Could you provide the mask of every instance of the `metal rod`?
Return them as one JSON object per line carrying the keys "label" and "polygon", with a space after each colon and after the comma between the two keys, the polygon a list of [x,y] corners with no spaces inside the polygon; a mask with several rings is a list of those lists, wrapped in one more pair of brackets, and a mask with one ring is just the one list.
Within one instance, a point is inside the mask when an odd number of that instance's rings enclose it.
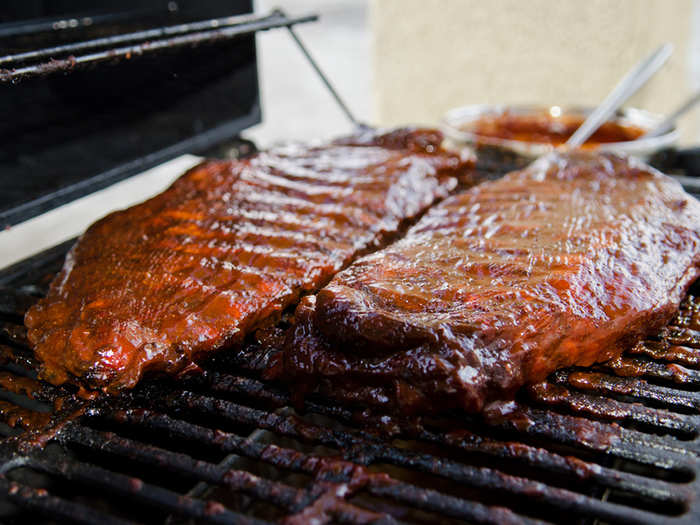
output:
{"label": "metal rod", "polygon": [[90,54],[75,56],[57,60],[52,60],[16,69],[0,69],[0,83],[14,83],[26,78],[38,76],[43,76],[58,72],[67,72],[79,66],[150,54],[161,50],[213,42],[221,40],[225,40],[263,30],[289,26],[299,23],[314,21],[319,18],[315,15],[310,15],[301,17],[289,18],[278,13],[274,13],[268,17],[230,27],[218,28],[175,36],[164,39],[148,41],[133,45],[99,51]]}
{"label": "metal rod", "polygon": [[[321,69],[316,61],[290,25],[287,28],[290,34],[306,58],[331,94],[342,111],[354,126],[360,126],[359,121],[354,116],[327,77]],[[283,11],[276,10],[279,14],[284,15]]]}
{"label": "metal rod", "polygon": [[235,523],[243,525],[268,525],[269,522],[243,515],[220,504],[213,513],[210,501],[188,497],[166,488],[145,482],[138,478],[74,460],[54,459],[32,459],[29,467],[59,478],[62,483],[80,483],[102,489],[108,494],[127,498],[131,501],[138,501],[153,507],[159,507],[188,518],[192,518],[198,523],[226,524]]}
{"label": "metal rod", "polygon": [[496,491],[515,496],[526,497],[535,490],[551,507],[614,520],[624,515],[647,523],[648,513],[613,503],[604,503],[585,495],[528,478],[503,473],[495,468],[473,466],[443,457],[438,460],[432,456],[394,446],[385,442],[375,442],[356,431],[337,431],[302,420],[295,416],[287,417],[240,405],[236,403],[189,392],[183,392],[167,400],[167,411],[174,410],[179,414],[194,413],[201,415],[210,415],[235,424],[255,424],[279,435],[349,451],[343,457],[365,467],[375,464],[388,464],[425,474],[438,476],[477,490]]}
{"label": "metal rod", "polygon": [[109,47],[130,42],[145,41],[165,37],[179,35],[193,32],[234,26],[258,21],[263,21],[278,16],[278,13],[272,13],[263,17],[251,15],[239,15],[219,18],[198,22],[182,24],[94,39],[14,54],[0,57],[0,64],[10,64],[45,58],[55,58],[59,55],[65,55],[80,51],[105,47]]}
{"label": "metal rod", "polygon": [[[247,494],[255,498],[280,506],[288,511],[295,511],[304,503],[307,496],[306,491],[283,483],[264,478],[243,470],[239,470],[201,460],[197,460],[186,454],[175,452],[113,434],[102,432],[83,426],[74,427],[62,439],[114,456],[138,461],[153,468],[163,468],[170,472],[177,472],[205,482],[207,486],[218,485]],[[187,494],[186,496],[195,499],[202,495]]]}
{"label": "metal rod", "polygon": [[[666,502],[681,502],[686,495],[674,491],[665,481],[648,478],[625,472],[618,472],[583,461],[573,464],[566,458],[550,451],[543,451],[524,443],[514,449],[507,441],[494,440],[463,430],[457,436],[424,430],[418,434],[419,440],[433,443],[437,446],[444,447],[448,445],[463,450],[505,460],[517,461],[532,467],[566,475],[581,476],[591,479],[602,485],[632,492],[639,496]],[[286,405],[290,403],[289,396],[282,392],[277,392],[270,386],[253,379],[215,372],[211,376],[211,381],[201,388],[209,393],[213,392],[233,395],[250,396],[270,402],[273,396],[277,397],[275,405]],[[336,405],[311,405],[307,400],[305,407],[307,411],[333,417]],[[569,385],[563,372],[558,377],[563,385]],[[664,389],[671,392],[676,390]]]}
{"label": "metal rod", "polygon": [[[273,444],[257,442],[228,432],[202,427],[181,419],[175,419],[167,415],[145,410],[112,412],[107,417],[123,423],[145,428],[154,433],[165,433],[169,436],[229,453],[235,453],[255,461],[259,461],[279,469],[306,474],[316,479],[324,470],[333,472],[337,478],[349,481],[353,471],[343,468],[348,462],[333,456],[325,457],[323,461],[324,469],[319,469],[318,456]],[[477,502],[454,497],[430,489],[422,488],[391,478],[375,478],[370,474],[367,484],[364,488],[371,494],[392,499],[413,508],[426,509],[472,522],[485,523],[505,523],[520,520],[524,525],[531,522],[527,517],[514,516],[510,510],[497,507],[489,507]]]}
{"label": "metal rod", "polygon": [[0,491],[5,499],[21,508],[48,516],[52,519],[59,518],[73,523],[90,525],[96,523],[107,525],[132,525],[133,522],[103,513],[98,510],[82,504],[69,501],[65,499],[48,494],[45,490],[31,487],[10,481],[5,476],[0,476]]}
{"label": "metal rod", "polygon": [[604,122],[609,119],[623,103],[649,80],[654,73],[663,65],[673,52],[673,46],[670,42],[659,47],[647,58],[635,66],[619,83],[601,103],[586,119],[571,137],[567,140],[566,145],[570,147],[580,147]]}

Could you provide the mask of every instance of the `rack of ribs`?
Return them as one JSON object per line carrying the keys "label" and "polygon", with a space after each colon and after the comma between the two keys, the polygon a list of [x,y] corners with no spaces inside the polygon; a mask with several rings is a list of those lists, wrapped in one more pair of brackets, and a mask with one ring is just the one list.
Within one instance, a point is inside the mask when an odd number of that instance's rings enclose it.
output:
{"label": "rack of ribs", "polygon": [[317,295],[305,297],[295,312],[296,325],[266,375],[293,383],[298,398],[313,388],[342,402],[375,405],[409,413],[455,408],[478,413],[493,401],[508,399],[524,384],[539,382],[555,369],[573,365],[586,366],[613,358],[643,337],[660,329],[672,318],[687,288],[700,273],[700,203],[684,192],[677,182],[640,163],[609,155],[554,153],[519,171],[446,199],[433,208],[396,243],[360,259],[335,276]]}
{"label": "rack of ribs", "polygon": [[441,149],[442,135],[434,130],[402,129],[384,133],[368,130],[347,138],[317,146],[289,145],[258,154],[244,161],[207,161],[183,175],[166,191],[137,206],[110,214],[90,227],[72,248],[60,273],[55,278],[46,297],[28,311],[25,320],[29,338],[42,365],[40,376],[56,385],[71,380],[87,387],[112,392],[134,386],[147,370],[176,374],[195,367],[196,361],[221,348],[239,345],[248,333],[276,321],[282,311],[297,302],[300,296],[317,290],[356,257],[381,246],[437,200],[446,197],[472,165],[472,161]]}

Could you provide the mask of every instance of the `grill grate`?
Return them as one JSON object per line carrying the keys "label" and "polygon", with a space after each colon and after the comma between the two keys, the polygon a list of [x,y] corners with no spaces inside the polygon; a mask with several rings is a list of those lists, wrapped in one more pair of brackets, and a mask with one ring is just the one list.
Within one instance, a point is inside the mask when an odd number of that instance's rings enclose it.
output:
{"label": "grill grate", "polygon": [[[13,268],[0,297],[2,431],[0,485],[2,519],[9,523],[43,519],[88,523],[267,523],[272,522],[307,523],[313,518],[332,523],[536,523],[540,522],[613,523],[696,523],[700,518],[698,469],[700,413],[700,299],[689,296],[671,325],[616,360],[596,367],[558,371],[545,383],[523,390],[515,402],[477,417],[459,413],[411,422],[337,406],[321,398],[309,398],[302,415],[291,408],[288,391],[258,379],[256,371],[264,361],[253,362],[247,371],[235,357],[222,356],[200,375],[179,382],[153,381],[122,397],[107,401],[79,401],[60,389],[35,381],[35,366],[21,323],[23,313],[42,291],[48,279],[37,278],[60,267],[63,253],[56,251],[25,265],[25,275]],[[63,419],[79,410],[79,414],[45,434],[15,437],[27,425]]]}

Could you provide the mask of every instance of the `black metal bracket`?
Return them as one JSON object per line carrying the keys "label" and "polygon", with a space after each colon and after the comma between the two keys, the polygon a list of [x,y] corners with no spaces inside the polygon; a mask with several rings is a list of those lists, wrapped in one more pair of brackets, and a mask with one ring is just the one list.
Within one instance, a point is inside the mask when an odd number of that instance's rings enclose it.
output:
{"label": "black metal bracket", "polygon": [[[305,45],[296,33],[291,25],[287,26],[290,35],[332,96],[342,111],[352,124],[358,127],[362,125],[355,117],[347,105],[343,100],[327,76],[322,70]],[[276,9],[272,11],[282,16],[287,16],[281,9]]]}

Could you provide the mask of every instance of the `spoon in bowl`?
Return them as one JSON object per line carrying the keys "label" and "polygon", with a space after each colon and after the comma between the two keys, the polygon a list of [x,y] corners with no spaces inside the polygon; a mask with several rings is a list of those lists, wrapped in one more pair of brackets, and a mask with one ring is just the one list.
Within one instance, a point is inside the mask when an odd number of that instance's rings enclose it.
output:
{"label": "spoon in bowl", "polygon": [[570,148],[577,148],[584,144],[589,137],[605,122],[615,113],[626,100],[641,88],[668,59],[673,51],[673,46],[670,42],[659,47],[648,57],[636,65],[618,84],[601,103],[586,119],[571,137],[567,141],[565,145]]}

